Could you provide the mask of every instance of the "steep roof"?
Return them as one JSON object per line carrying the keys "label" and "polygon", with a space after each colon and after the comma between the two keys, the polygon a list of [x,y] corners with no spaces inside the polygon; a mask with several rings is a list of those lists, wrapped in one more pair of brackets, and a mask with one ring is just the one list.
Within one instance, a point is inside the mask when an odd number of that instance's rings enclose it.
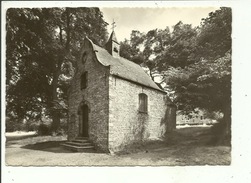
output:
{"label": "steep roof", "polygon": [[109,39],[108,42],[115,41],[117,43],[119,43],[117,40],[114,30],[111,34]]}
{"label": "steep roof", "polygon": [[110,66],[110,72],[111,74],[130,81],[158,90],[165,93],[164,91],[159,88],[156,84],[147,74],[139,65],[122,57],[114,57],[109,54],[107,50],[96,45],[90,40],[88,39],[92,44],[97,59],[102,65],[106,66]]}

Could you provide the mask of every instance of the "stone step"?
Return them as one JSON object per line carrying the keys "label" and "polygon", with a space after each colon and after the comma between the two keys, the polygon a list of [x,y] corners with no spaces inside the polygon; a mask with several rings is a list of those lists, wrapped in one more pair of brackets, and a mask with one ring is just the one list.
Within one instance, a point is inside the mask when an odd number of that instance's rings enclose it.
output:
{"label": "stone step", "polygon": [[60,145],[64,146],[66,149],[73,151],[78,152],[95,152],[94,146],[80,146],[70,145],[65,143]]}
{"label": "stone step", "polygon": [[86,137],[78,137],[74,139],[75,140],[64,142],[66,143],[60,144],[64,147],[69,150],[77,152],[95,152],[95,149],[93,145],[90,140]]}
{"label": "stone step", "polygon": [[88,137],[77,137],[74,139],[81,140],[89,140]]}
{"label": "stone step", "polygon": [[72,142],[81,143],[86,143],[91,142],[87,139],[83,139],[83,140],[78,139],[74,139],[73,141],[72,139]]}
{"label": "stone step", "polygon": [[66,143],[66,144],[80,146],[91,146],[93,145],[89,142],[82,143],[70,141],[69,141],[67,142]]}

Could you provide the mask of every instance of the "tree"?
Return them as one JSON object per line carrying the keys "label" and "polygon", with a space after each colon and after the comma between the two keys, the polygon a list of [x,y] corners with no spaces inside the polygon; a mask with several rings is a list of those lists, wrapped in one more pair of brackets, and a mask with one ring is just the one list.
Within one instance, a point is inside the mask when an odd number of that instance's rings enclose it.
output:
{"label": "tree", "polygon": [[123,41],[125,42],[121,42],[121,56],[141,65],[143,67],[148,68],[149,74],[153,81],[155,76],[159,76],[159,72],[157,70],[155,59],[166,47],[170,38],[170,32],[168,27],[165,27],[167,28],[163,30],[159,29],[154,29],[147,32],[147,34],[134,30],[131,32],[131,36],[130,41],[128,40]]}
{"label": "tree", "polygon": [[166,49],[163,50],[162,53],[157,56],[156,60],[158,68],[158,70],[162,71],[166,70],[170,67],[179,67],[183,68],[195,62],[191,58],[192,52],[193,54],[196,47],[196,45],[195,40],[198,33],[197,28],[191,28],[193,27],[189,24],[183,24],[180,20],[174,27],[173,25],[173,30],[171,34],[170,33],[170,37],[166,43]]}
{"label": "tree", "polygon": [[164,71],[167,84],[175,91],[176,95],[175,101],[183,111],[190,111],[197,107],[203,108],[210,111],[221,111],[224,115],[223,122],[225,125],[224,131],[222,132],[225,137],[230,135],[231,113],[231,39],[231,8],[221,8],[220,10],[210,13],[208,18],[204,19],[199,29],[199,33],[196,39],[196,48],[191,56],[194,61],[194,63],[183,68],[177,67],[179,68],[172,67],[165,71]]}
{"label": "tree", "polygon": [[52,126],[52,132],[58,129],[62,115],[66,112],[67,106],[66,100],[67,98],[67,89],[71,78],[74,72],[74,67],[78,58],[78,52],[80,48],[81,41],[86,35],[93,39],[96,44],[103,45],[107,38],[107,33],[106,28],[107,24],[103,19],[102,12],[97,8],[34,8],[32,9],[25,8],[21,9],[8,9],[7,14],[7,22],[6,26],[7,30],[6,43],[7,43],[6,58],[6,85],[7,115],[19,121],[23,119],[37,118],[41,118],[42,113],[51,117],[53,121]]}
{"label": "tree", "polygon": [[221,10],[217,10],[214,12],[209,13],[209,17],[202,19],[199,36],[198,35],[197,42],[198,47],[196,53],[199,57],[203,56],[203,58],[208,59],[213,59],[221,57],[223,57],[231,48],[232,43],[231,38],[232,29],[231,27],[232,19],[232,15],[231,8],[227,8],[223,7],[219,9]]}
{"label": "tree", "polygon": [[124,41],[119,44],[121,44],[120,51],[120,56],[121,56],[127,59],[131,60],[136,63],[139,64],[140,64],[144,61],[143,56],[141,49],[142,46],[145,38],[145,34],[135,30],[132,30],[130,37],[130,40],[125,39]]}
{"label": "tree", "polygon": [[[188,113],[199,107],[208,111],[221,111],[224,115],[223,121],[226,127],[222,133],[227,136],[230,134],[231,110],[231,24],[232,20],[230,8],[223,7],[213,12],[209,13],[209,17],[202,19],[201,26],[193,28],[190,24],[183,24],[181,21],[174,25],[172,33],[168,28],[164,30],[153,29],[146,34],[135,34],[132,40],[138,40],[133,43],[127,44],[127,54],[134,55],[126,57],[131,58],[137,55],[142,55],[141,65],[148,67],[153,80],[153,72],[158,73],[158,77],[163,77],[168,89],[174,92],[174,101],[177,105],[184,113]],[[137,45],[136,47],[132,45]]]}
{"label": "tree", "polygon": [[160,72],[167,70],[170,67],[181,67],[183,68],[188,65],[194,63],[194,59],[190,56],[194,51],[196,47],[195,43],[195,39],[198,33],[197,28],[192,28],[192,26],[188,24],[184,24],[180,21],[173,27],[173,31],[171,33],[169,27],[166,27],[164,30],[160,29],[154,29],[147,32],[147,34],[141,33],[138,31],[132,31],[130,41],[126,40],[127,41],[121,43],[121,56],[129,59],[149,69],[149,74],[153,80],[156,76],[161,78]]}

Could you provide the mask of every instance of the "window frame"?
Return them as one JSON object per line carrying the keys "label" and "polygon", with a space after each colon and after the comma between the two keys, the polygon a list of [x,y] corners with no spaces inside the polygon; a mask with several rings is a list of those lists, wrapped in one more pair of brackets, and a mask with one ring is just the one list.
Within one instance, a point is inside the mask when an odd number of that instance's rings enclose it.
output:
{"label": "window frame", "polygon": [[147,114],[148,112],[148,97],[145,93],[141,93],[138,95],[139,99],[139,106],[138,110],[140,113],[144,113]]}
{"label": "window frame", "polygon": [[86,64],[85,63],[87,59],[87,53],[88,52],[84,51],[81,58],[82,62],[82,64]]}
{"label": "window frame", "polygon": [[81,74],[80,81],[80,89],[82,90],[87,88],[87,80],[88,74],[89,73],[85,72]]}
{"label": "window frame", "polygon": [[114,52],[118,53],[118,49],[119,48],[115,47],[113,49]]}

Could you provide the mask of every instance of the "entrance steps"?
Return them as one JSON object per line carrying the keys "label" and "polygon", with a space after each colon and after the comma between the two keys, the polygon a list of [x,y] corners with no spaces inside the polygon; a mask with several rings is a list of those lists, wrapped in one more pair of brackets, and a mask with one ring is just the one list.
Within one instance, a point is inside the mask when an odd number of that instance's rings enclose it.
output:
{"label": "entrance steps", "polygon": [[69,150],[76,152],[95,152],[94,146],[93,145],[89,140],[87,137],[76,137],[74,140],[65,142],[66,143],[60,144],[64,147]]}

